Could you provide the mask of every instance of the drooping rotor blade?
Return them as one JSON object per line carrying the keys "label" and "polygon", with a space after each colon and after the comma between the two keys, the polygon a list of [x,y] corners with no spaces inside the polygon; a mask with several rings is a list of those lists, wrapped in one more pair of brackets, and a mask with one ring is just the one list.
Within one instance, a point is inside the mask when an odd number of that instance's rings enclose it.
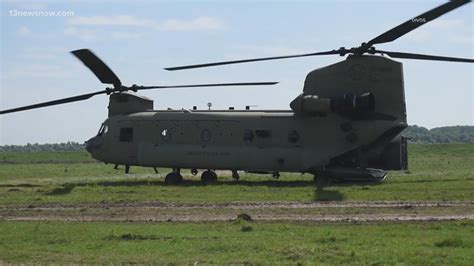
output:
{"label": "drooping rotor blade", "polygon": [[153,89],[157,89],[178,88],[184,88],[205,87],[215,87],[236,86],[255,86],[274,85],[280,83],[278,82],[245,82],[243,83],[227,83],[205,84],[198,84],[182,85],[160,86],[137,86],[130,88],[133,89],[140,90]]}
{"label": "drooping rotor blade", "polygon": [[5,110],[0,111],[0,115],[16,112],[22,111],[39,108],[55,105],[58,105],[68,103],[85,100],[90,98],[96,95],[107,93],[106,89],[102,91],[100,91],[81,95],[65,98],[46,102],[30,105],[11,109]]}
{"label": "drooping rotor blade", "polygon": [[301,54],[281,56],[270,57],[258,58],[238,60],[227,61],[208,63],[191,65],[174,67],[163,68],[166,70],[172,71],[179,70],[208,67],[232,64],[244,63],[262,61],[293,58],[303,57],[323,55],[332,55],[339,54],[339,52],[335,50],[330,51],[321,52],[313,53]]}
{"label": "drooping rotor blade", "polygon": [[279,83],[277,82],[245,82],[243,83],[227,83],[205,84],[176,85],[166,86],[139,86],[135,85],[131,87],[127,87],[123,86],[119,88],[113,89],[108,89],[91,93],[70,97],[51,101],[30,105],[11,109],[5,110],[0,111],[0,115],[16,112],[39,108],[50,106],[57,105],[79,101],[86,100],[96,95],[103,94],[119,93],[130,90],[134,91],[150,89],[184,88],[205,87],[245,86],[251,86],[270,85],[274,85]]}
{"label": "drooping rotor blade", "polygon": [[116,75],[104,62],[91,51],[88,49],[81,49],[70,52],[75,56],[87,66],[99,79],[102,83],[107,84],[112,84],[116,87],[120,87],[121,83],[120,79]]}
{"label": "drooping rotor blade", "polygon": [[397,58],[413,59],[420,60],[429,60],[438,61],[457,62],[474,63],[474,59],[461,58],[449,57],[433,55],[419,54],[411,53],[397,52],[387,51],[375,50],[376,53],[381,53],[389,55],[390,57]]}
{"label": "drooping rotor blade", "polygon": [[384,33],[376,37],[368,42],[366,46],[368,48],[375,44],[385,43],[393,41],[400,37],[421,26],[463,5],[472,1],[470,0],[452,0],[411,19]]}

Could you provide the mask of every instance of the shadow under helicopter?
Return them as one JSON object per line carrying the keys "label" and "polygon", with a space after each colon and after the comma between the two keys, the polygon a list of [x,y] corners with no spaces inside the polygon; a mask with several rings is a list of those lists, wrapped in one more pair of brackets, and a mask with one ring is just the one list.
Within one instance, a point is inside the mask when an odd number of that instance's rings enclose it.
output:
{"label": "shadow under helicopter", "polygon": [[[257,187],[261,186],[268,187],[280,188],[313,187],[314,189],[314,193],[312,197],[312,201],[340,201],[345,198],[344,194],[339,191],[335,190],[339,187],[347,187],[355,185],[376,185],[380,183],[358,183],[331,184],[326,187],[320,187],[316,186],[315,182],[310,180],[292,181],[267,180],[259,181],[222,181],[218,180],[211,183],[204,183],[199,180],[184,180],[181,184],[171,186],[174,187],[189,187],[196,186],[200,187],[207,186],[240,186]],[[163,186],[172,187],[161,180],[148,180],[128,181],[125,180],[121,181],[112,181],[90,182],[70,183],[66,183],[44,194],[49,196],[64,195],[71,193],[75,187],[97,186],[108,187],[123,187],[146,186]]]}

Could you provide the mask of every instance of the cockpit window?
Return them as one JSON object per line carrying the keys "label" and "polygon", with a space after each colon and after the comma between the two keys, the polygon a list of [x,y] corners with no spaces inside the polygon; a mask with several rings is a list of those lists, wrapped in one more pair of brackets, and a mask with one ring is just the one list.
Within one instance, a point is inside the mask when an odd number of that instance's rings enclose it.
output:
{"label": "cockpit window", "polygon": [[99,136],[103,135],[103,134],[107,133],[108,129],[108,126],[106,124],[102,124],[99,130],[98,135]]}

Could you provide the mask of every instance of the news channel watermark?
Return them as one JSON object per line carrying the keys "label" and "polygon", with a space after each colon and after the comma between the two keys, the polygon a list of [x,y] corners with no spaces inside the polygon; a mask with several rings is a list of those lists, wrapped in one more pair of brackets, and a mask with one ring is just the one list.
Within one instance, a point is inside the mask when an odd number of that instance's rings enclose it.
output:
{"label": "news channel watermark", "polygon": [[55,10],[57,11],[49,10],[23,10],[11,9],[7,12],[9,12],[10,17],[70,17],[75,16],[75,12],[74,11],[66,10]]}

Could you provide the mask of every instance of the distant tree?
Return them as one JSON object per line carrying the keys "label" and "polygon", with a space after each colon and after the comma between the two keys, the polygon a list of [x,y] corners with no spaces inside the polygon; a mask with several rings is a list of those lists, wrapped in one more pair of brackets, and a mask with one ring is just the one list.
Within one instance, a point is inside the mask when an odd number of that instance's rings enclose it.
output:
{"label": "distant tree", "polygon": [[460,126],[440,127],[429,130],[423,127],[420,127],[416,125],[412,125],[405,129],[402,133],[403,136],[410,138],[409,142],[416,143],[422,143],[426,144],[435,143],[470,143],[474,142],[474,126]]}
{"label": "distant tree", "polygon": [[36,143],[32,144],[28,143],[25,145],[8,145],[0,146],[0,152],[29,152],[52,151],[81,151],[85,150],[85,145],[75,142],[68,141],[67,143],[40,144]]}

